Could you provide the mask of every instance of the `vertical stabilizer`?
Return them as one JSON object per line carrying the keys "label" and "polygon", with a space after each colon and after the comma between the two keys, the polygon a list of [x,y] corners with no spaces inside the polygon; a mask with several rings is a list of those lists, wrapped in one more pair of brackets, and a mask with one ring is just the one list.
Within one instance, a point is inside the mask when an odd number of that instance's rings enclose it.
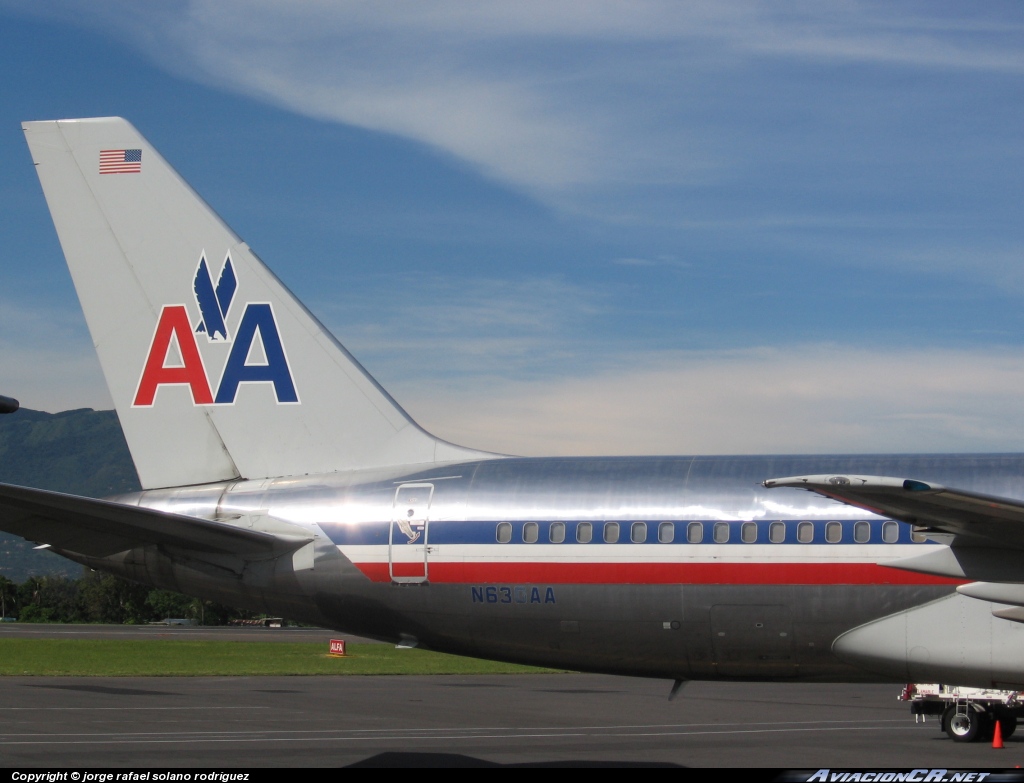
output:
{"label": "vertical stabilizer", "polygon": [[118,117],[24,123],[23,129],[127,440],[144,488],[175,486],[231,479],[294,475],[494,456],[453,446],[422,431],[394,401],[128,122]]}

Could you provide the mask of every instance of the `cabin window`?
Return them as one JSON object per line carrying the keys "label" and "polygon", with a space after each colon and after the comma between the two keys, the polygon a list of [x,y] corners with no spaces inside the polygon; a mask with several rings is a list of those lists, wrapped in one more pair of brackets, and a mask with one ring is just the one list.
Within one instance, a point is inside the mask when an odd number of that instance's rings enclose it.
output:
{"label": "cabin window", "polygon": [[523,541],[530,544],[538,542],[539,532],[539,527],[537,522],[528,522],[524,524],[523,531]]}
{"label": "cabin window", "polygon": [[769,527],[769,539],[771,543],[779,544],[785,542],[785,522],[777,521],[771,523]]}
{"label": "cabin window", "polygon": [[687,527],[687,541],[692,544],[698,544],[702,542],[703,538],[704,528],[702,522],[690,522]]}
{"label": "cabin window", "polygon": [[757,525],[753,522],[744,522],[741,527],[741,539],[743,543],[756,543],[757,537]]}
{"label": "cabin window", "polygon": [[867,543],[870,539],[870,523],[866,521],[857,521],[854,526],[854,539],[856,543]]}
{"label": "cabin window", "polygon": [[658,531],[658,541],[665,544],[673,542],[674,538],[675,525],[671,522],[663,522],[659,524]]}
{"label": "cabin window", "polygon": [[842,526],[840,522],[836,521],[827,522],[825,532],[826,542],[831,544],[840,543],[842,539]]}
{"label": "cabin window", "polygon": [[729,542],[729,525],[725,522],[718,522],[714,524],[713,532],[713,536],[715,543],[722,544]]}
{"label": "cabin window", "polygon": [[814,535],[813,527],[813,523],[806,521],[801,521],[797,527],[797,539],[799,543],[812,543]]}
{"label": "cabin window", "polygon": [[912,527],[911,540],[915,543],[923,543],[928,539],[928,535],[925,531],[924,533],[925,527],[916,525]]}
{"label": "cabin window", "polygon": [[605,543],[617,543],[619,539],[620,527],[618,522],[607,522],[604,524],[603,535],[603,539]]}
{"label": "cabin window", "polygon": [[552,543],[562,543],[565,539],[565,523],[561,522],[553,522],[549,528],[549,541]]}
{"label": "cabin window", "polygon": [[512,537],[512,527],[511,523],[505,522],[497,524],[496,537],[498,543],[506,544],[510,542]]}
{"label": "cabin window", "polygon": [[579,522],[576,528],[576,540],[580,543],[591,543],[593,536],[593,527],[591,522]]}
{"label": "cabin window", "polygon": [[891,521],[887,521],[883,523],[882,530],[882,538],[884,543],[897,543],[899,536],[899,530],[898,523]]}
{"label": "cabin window", "polygon": [[630,538],[633,543],[644,543],[647,538],[647,526],[645,522],[633,522],[630,531]]}

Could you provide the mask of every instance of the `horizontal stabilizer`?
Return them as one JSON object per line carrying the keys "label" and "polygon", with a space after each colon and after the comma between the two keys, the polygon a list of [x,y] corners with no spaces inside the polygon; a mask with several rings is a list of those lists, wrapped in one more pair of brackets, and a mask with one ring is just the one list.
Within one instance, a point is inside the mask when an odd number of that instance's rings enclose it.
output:
{"label": "horizontal stabilizer", "polygon": [[976,545],[993,544],[997,546],[1024,549],[1024,501],[991,496],[912,479],[872,476],[834,475],[810,475],[766,480],[762,484],[768,488],[785,487],[805,489],[855,507],[883,516],[955,535]]}
{"label": "horizontal stabilizer", "polygon": [[0,484],[0,530],[60,549],[95,557],[103,557],[144,545],[163,544],[199,552],[236,554],[244,558],[260,559],[291,551],[311,540],[313,535],[274,534],[234,526],[229,524],[111,502],[4,484]]}

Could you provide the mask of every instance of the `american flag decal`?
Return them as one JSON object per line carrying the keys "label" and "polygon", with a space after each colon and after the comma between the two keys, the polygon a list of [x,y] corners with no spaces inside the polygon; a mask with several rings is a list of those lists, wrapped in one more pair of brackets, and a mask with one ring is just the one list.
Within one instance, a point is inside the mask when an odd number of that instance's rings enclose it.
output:
{"label": "american flag decal", "polygon": [[99,156],[99,174],[141,173],[141,149],[121,149],[117,150],[101,150]]}

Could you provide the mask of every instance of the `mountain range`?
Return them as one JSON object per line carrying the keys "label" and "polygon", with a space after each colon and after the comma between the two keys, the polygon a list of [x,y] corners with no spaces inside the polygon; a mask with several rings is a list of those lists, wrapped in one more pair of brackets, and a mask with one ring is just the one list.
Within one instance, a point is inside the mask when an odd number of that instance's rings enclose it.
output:
{"label": "mountain range", "polygon": [[[0,415],[0,482],[92,497],[100,497],[140,490],[140,484],[115,412],[81,409],[50,413],[22,408],[11,414]],[[81,576],[82,567],[51,552],[34,549],[35,544],[19,537],[0,533],[0,575],[19,583],[31,576],[50,575]]]}

